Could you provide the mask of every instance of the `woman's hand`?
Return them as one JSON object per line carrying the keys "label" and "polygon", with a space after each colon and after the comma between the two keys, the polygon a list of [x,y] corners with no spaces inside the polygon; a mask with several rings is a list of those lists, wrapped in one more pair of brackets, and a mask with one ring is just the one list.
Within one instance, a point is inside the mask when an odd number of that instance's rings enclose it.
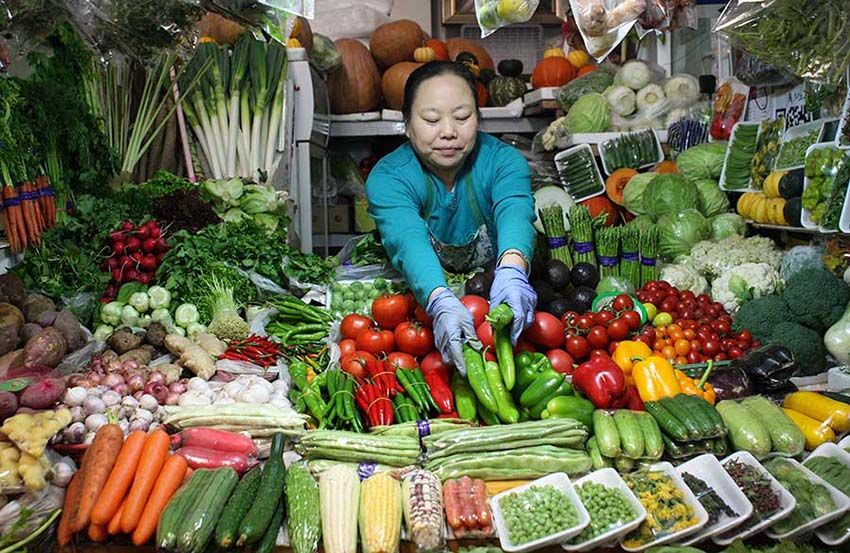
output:
{"label": "woman's hand", "polygon": [[529,283],[525,271],[518,266],[511,264],[503,264],[496,268],[490,295],[490,310],[503,303],[508,305],[514,313],[514,318],[511,325],[511,336],[512,344],[516,345],[518,339],[522,332],[534,322],[534,313],[537,301],[537,294]]}
{"label": "woman's hand", "polygon": [[466,368],[462,348],[464,344],[468,344],[479,352],[483,346],[478,338],[471,313],[448,288],[439,288],[431,294],[426,311],[427,315],[432,319],[432,324],[436,345],[446,363],[453,364],[464,377],[466,373]]}

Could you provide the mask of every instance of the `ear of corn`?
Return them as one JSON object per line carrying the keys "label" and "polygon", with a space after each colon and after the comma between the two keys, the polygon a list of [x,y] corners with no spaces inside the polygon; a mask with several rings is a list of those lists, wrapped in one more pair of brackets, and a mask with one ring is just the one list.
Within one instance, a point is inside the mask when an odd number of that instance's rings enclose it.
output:
{"label": "ear of corn", "polygon": [[361,484],[359,523],[363,553],[397,553],[399,544],[402,515],[401,483],[387,471],[373,475]]}
{"label": "ear of corn", "polygon": [[347,464],[336,464],[323,471],[319,479],[319,484],[324,553],[356,553],[357,549],[358,523],[358,515],[360,496],[360,482],[355,465]]}
{"label": "ear of corn", "polygon": [[443,522],[442,488],[439,480],[432,472],[420,469],[415,469],[405,475],[402,485],[402,491],[404,519],[408,529],[410,538],[417,545],[417,550],[426,551],[432,551],[440,548],[443,544],[444,529]]}

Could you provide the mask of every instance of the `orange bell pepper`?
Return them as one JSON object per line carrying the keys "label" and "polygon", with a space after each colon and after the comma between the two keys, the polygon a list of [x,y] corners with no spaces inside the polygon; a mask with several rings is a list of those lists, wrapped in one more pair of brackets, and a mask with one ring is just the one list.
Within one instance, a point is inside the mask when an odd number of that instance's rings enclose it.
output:
{"label": "orange bell pepper", "polygon": [[680,370],[677,369],[674,371],[682,393],[689,395],[700,397],[704,399],[711,404],[714,405],[716,398],[715,390],[711,384],[701,380],[692,379]]}
{"label": "orange bell pepper", "polygon": [[670,362],[660,356],[652,356],[636,363],[632,368],[632,376],[641,399],[644,403],[658,400],[662,398],[674,396],[682,392],[673,367]]}
{"label": "orange bell pepper", "polygon": [[640,341],[632,341],[627,340],[619,342],[613,353],[612,358],[617,365],[623,372],[628,377],[632,374],[632,370],[635,363],[645,360],[653,355],[652,350],[644,343]]}

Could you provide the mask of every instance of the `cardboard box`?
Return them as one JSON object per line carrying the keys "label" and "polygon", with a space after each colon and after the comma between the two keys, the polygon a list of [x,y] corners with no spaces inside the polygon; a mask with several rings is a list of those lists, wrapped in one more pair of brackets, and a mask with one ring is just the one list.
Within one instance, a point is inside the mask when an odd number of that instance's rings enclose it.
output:
{"label": "cardboard box", "polygon": [[[329,205],[327,209],[328,221],[328,233],[348,233],[352,231],[352,224],[351,205],[347,204]],[[325,218],[324,205],[313,205],[312,216],[312,231],[317,234],[324,232],[324,222]]]}

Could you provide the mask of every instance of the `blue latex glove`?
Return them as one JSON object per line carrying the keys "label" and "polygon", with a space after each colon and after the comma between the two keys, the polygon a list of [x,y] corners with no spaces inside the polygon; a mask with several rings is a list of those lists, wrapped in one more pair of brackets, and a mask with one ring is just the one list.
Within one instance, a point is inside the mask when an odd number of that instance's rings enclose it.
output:
{"label": "blue latex glove", "polygon": [[462,348],[465,343],[478,351],[484,348],[478,338],[471,313],[448,288],[440,288],[430,301],[426,309],[426,313],[432,320],[432,324],[436,345],[446,363],[454,365],[462,375],[466,377],[466,368]]}
{"label": "blue latex glove", "polygon": [[514,265],[508,265],[497,266],[490,294],[490,310],[503,303],[508,305],[514,313],[514,317],[511,327],[511,343],[515,346],[521,333],[533,323],[535,309],[537,302],[537,294],[531,286],[524,270]]}

